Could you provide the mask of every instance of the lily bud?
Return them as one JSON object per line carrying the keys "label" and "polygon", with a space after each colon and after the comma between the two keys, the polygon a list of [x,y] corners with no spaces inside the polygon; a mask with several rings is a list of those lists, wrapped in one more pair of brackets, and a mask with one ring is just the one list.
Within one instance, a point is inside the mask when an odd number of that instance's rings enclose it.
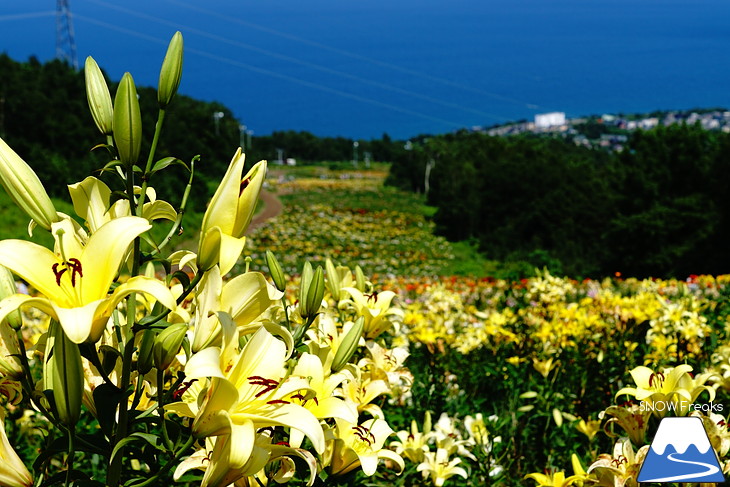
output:
{"label": "lily bud", "polygon": [[84,389],[84,375],[79,346],[68,338],[60,325],[54,321],[49,328],[49,334],[53,335],[51,356],[46,358],[50,366],[46,373],[50,372],[50,383],[55,405],[55,409],[59,420],[67,426],[73,427],[79,419]]}
{"label": "lily bud", "polygon": [[186,334],[188,327],[187,323],[178,323],[170,325],[157,335],[154,341],[153,350],[153,356],[155,367],[161,370],[166,370],[171,364],[175,357],[179,352]]}
{"label": "lily bud", "polygon": [[160,108],[164,108],[170,103],[177,91],[180,83],[182,71],[183,59],[183,38],[181,32],[177,31],[173,36],[169,44],[160,72],[158,88],[158,101]]}
{"label": "lily bud", "polygon": [[205,262],[213,264],[209,266],[198,263],[199,268],[204,271],[216,264],[220,264],[222,276],[228,273],[236,262],[244,248],[245,240],[244,235],[252,219],[267,169],[267,161],[259,161],[242,179],[241,175],[244,167],[245,156],[239,148],[234,156],[224,177],[216,191],[205,213],[201,227],[201,240],[199,246],[199,260],[206,246],[206,240],[211,229],[218,227],[220,232],[220,254]]}
{"label": "lily bud", "polygon": [[52,223],[61,221],[46,191],[35,172],[0,138],[0,182],[16,205],[28,214],[36,224],[50,231]]}
{"label": "lily bud", "polygon": [[269,269],[272,279],[277,289],[283,293],[286,289],[286,282],[284,274],[278,261],[274,255],[271,251],[267,250],[266,253],[266,257],[267,265]]}
{"label": "lily bud", "polygon": [[300,278],[298,299],[300,315],[305,317],[305,311],[307,296],[313,275],[312,265],[308,262],[305,262]]}
{"label": "lily bud", "polygon": [[348,362],[356,350],[363,332],[364,326],[364,317],[361,315],[349,329],[343,338],[339,345],[331,366],[332,372],[339,372]]}
{"label": "lily bud", "polygon": [[137,363],[137,369],[140,375],[145,375],[153,368],[153,348],[156,336],[156,332],[152,329],[146,329],[143,333],[139,347]]}
{"label": "lily bud", "polygon": [[356,288],[363,293],[366,292],[367,282],[363,272],[358,264],[355,269],[356,281]]}
{"label": "lily bud", "polygon": [[[311,264],[308,272],[312,277],[307,276],[307,290],[299,304],[301,316],[306,319],[311,319],[315,317],[321,306],[325,288],[323,269],[319,265],[312,275],[311,270]],[[305,285],[305,277],[303,273],[302,280],[302,290]]]}
{"label": "lily bud", "polygon": [[84,72],[85,76],[87,100],[94,121],[97,127],[102,134],[107,135],[111,134],[113,129],[113,110],[112,101],[108,86],[104,77],[96,61],[90,56],[86,59]]}
{"label": "lily bud", "polygon": [[339,299],[341,290],[339,274],[336,269],[332,261],[328,257],[325,264],[327,272],[327,286],[334,300],[338,303]]}
{"label": "lily bud", "polygon": [[135,85],[131,74],[125,73],[121,80],[115,97],[113,113],[113,135],[119,158],[123,163],[130,166],[138,162],[141,145],[142,129],[141,114]]}

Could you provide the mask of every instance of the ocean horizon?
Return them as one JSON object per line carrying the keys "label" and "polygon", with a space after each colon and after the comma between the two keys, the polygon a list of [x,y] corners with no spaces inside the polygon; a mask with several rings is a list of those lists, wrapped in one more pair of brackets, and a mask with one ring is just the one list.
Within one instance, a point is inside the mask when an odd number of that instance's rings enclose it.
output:
{"label": "ocean horizon", "polygon": [[[533,118],[535,114],[560,110],[570,117],[609,113],[643,113],[658,110],[729,107],[730,33],[724,23],[730,16],[730,3],[717,0],[612,0],[522,0],[517,2],[466,0],[445,3],[432,0],[374,0],[365,4],[330,0],[257,2],[229,0],[213,0],[200,7],[191,0],[127,1],[121,6],[107,0],[69,0],[78,63],[91,54],[114,81],[130,70],[138,85],[155,86],[166,44],[176,29],[184,32],[186,52],[185,67],[180,92],[198,99],[223,102],[255,136],[282,130],[308,131],[317,135],[369,139],[387,135],[399,139]],[[25,2],[3,2],[0,14],[0,51],[21,62],[33,56],[44,62],[56,56],[56,17],[51,1],[29,0]]]}

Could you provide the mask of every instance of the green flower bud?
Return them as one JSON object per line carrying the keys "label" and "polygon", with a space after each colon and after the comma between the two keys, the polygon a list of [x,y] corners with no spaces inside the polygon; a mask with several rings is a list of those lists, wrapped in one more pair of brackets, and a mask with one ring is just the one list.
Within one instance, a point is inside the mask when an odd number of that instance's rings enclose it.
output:
{"label": "green flower bud", "polygon": [[178,323],[170,325],[158,334],[155,338],[153,348],[153,358],[155,367],[161,370],[166,370],[173,361],[175,357],[179,352],[186,334],[188,327],[187,323]]}
{"label": "green flower bud", "polygon": [[125,73],[121,80],[115,97],[113,113],[113,135],[119,158],[123,163],[130,166],[138,162],[141,145],[142,127],[140,108],[135,85],[131,74]]}
{"label": "green flower bud", "polygon": [[201,238],[199,251],[197,257],[197,265],[200,272],[205,272],[218,265],[220,260],[222,234],[219,227],[213,227],[205,232]]}
{"label": "green flower bud", "polygon": [[266,253],[266,257],[267,265],[269,269],[272,279],[275,285],[278,290],[284,292],[286,289],[286,282],[284,274],[278,261],[274,255],[271,251],[267,250]]}
{"label": "green flower bud", "polygon": [[362,292],[366,292],[367,285],[367,281],[362,270],[358,264],[355,269],[356,281],[356,288]]}
{"label": "green flower bud", "polygon": [[67,426],[72,427],[77,423],[80,415],[84,385],[84,377],[80,351],[78,345],[70,340],[57,322],[52,322],[49,328],[49,336],[52,336],[50,358],[46,353],[46,360],[49,366],[44,373],[50,375],[51,392],[54,398],[55,410],[59,420]]}
{"label": "green flower bud", "polygon": [[299,310],[301,316],[306,317],[305,312],[307,297],[311,281],[313,276],[313,272],[311,264],[309,262],[305,262],[300,279],[299,296]]}
{"label": "green flower bud", "polygon": [[328,258],[326,259],[327,281],[327,286],[332,296],[335,301],[339,301],[340,294],[341,290],[339,274],[332,261]]}
{"label": "green flower bud", "polygon": [[346,333],[339,345],[332,363],[331,368],[333,372],[339,372],[348,362],[356,350],[363,332],[364,326],[364,316],[359,316],[355,322]]}
{"label": "green flower bud", "polygon": [[157,333],[152,329],[148,329],[144,331],[139,347],[137,363],[137,369],[140,375],[145,375],[153,368],[153,347]]}
{"label": "green flower bud", "polygon": [[12,200],[38,225],[50,231],[52,223],[61,221],[46,191],[35,172],[0,138],[0,182]]}
{"label": "green flower bud", "polygon": [[95,60],[90,56],[86,58],[84,74],[85,72],[86,91],[88,103],[93,119],[97,127],[102,134],[107,135],[111,134],[113,129],[113,109],[111,97],[107,83],[102,73]]}
{"label": "green flower bud", "polygon": [[165,108],[171,101],[178,89],[181,79],[183,60],[183,38],[181,32],[177,31],[173,36],[169,44],[160,72],[158,88],[158,101],[160,108]]}
{"label": "green flower bud", "polygon": [[310,281],[306,295],[302,315],[304,318],[313,319],[316,315],[321,307],[325,289],[324,274],[322,267],[318,266],[313,275]]}

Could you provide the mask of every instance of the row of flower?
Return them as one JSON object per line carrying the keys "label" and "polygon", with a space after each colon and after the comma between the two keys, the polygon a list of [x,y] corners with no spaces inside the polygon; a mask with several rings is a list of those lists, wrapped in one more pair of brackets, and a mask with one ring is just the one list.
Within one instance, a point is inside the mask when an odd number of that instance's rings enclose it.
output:
{"label": "row of flower", "polygon": [[[303,204],[285,201],[283,213],[254,230],[249,237],[247,252],[253,260],[252,269],[265,269],[264,254],[267,249],[279,256],[283,269],[290,275],[298,274],[304,261],[323,263],[327,257],[350,267],[357,265],[374,275],[432,275],[438,272],[446,262],[454,258],[450,245],[445,239],[433,235],[433,225],[420,214],[389,209],[374,209],[360,206],[356,207],[315,202]],[[347,194],[340,190],[330,192],[330,196]],[[372,193],[371,189],[363,190],[361,194]],[[317,195],[309,190],[307,195]]]}

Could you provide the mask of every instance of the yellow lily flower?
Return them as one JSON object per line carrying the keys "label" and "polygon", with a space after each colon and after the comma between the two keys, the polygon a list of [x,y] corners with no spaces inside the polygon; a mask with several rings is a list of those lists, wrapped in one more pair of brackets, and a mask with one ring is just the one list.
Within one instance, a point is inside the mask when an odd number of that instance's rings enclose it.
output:
{"label": "yellow lily flower", "polygon": [[205,213],[202,224],[198,255],[198,265],[204,272],[219,263],[221,269],[221,275],[227,274],[235,264],[244,248],[245,242],[244,235],[251,221],[267,169],[267,161],[260,161],[241,179],[241,175],[244,167],[245,156],[239,147],[229,166]]}
{"label": "yellow lily flower", "polygon": [[358,412],[367,412],[377,418],[384,418],[383,412],[379,406],[371,403],[375,398],[381,395],[390,393],[390,389],[387,383],[383,380],[370,380],[363,377],[356,377],[345,382],[343,386],[344,397],[347,402],[352,404],[357,408]]}
{"label": "yellow lily flower", "polygon": [[[255,441],[250,449],[250,454],[247,458],[235,457],[235,449],[231,446],[242,439],[232,435],[226,435],[206,439],[206,447],[198,450],[179,464],[174,473],[173,480],[178,480],[186,472],[192,469],[206,470],[200,487],[224,487],[232,484],[239,485],[251,485],[245,482],[238,484],[247,477],[259,477],[262,473],[265,466],[277,460],[281,461],[280,469],[274,476],[274,480],[292,475],[295,465],[289,458],[295,456],[304,460],[310,469],[309,487],[313,484],[317,469],[316,460],[312,454],[305,450],[291,447],[281,444],[272,444],[271,432],[266,429],[256,433]],[[253,485],[257,485],[254,479]],[[247,425],[242,428],[251,427]]]}
{"label": "yellow lily flower", "polygon": [[587,436],[590,442],[593,439],[600,429],[601,425],[601,420],[592,420],[586,421],[581,418],[576,426],[575,426],[577,430]]}
{"label": "yellow lily flower", "polygon": [[[129,201],[121,198],[110,205],[111,189],[102,181],[90,175],[82,181],[68,186],[76,214],[85,220],[89,229],[92,233],[96,231],[104,224],[114,219],[124,216],[131,216]],[[146,201],[143,206],[142,217],[151,222],[158,219],[176,220],[177,214],[174,208],[168,202],[156,199],[156,191],[148,186],[146,193]]]}
{"label": "yellow lily flower", "polygon": [[360,466],[366,476],[371,476],[376,472],[379,459],[387,459],[397,463],[401,472],[404,468],[404,462],[400,455],[383,447],[385,440],[394,432],[385,420],[377,419],[368,420],[360,425],[336,418],[337,428],[337,438],[335,442],[332,460],[330,467],[332,475],[343,475]]}
{"label": "yellow lily flower", "polygon": [[396,322],[390,318],[397,317],[401,318],[405,315],[402,310],[395,307],[391,307],[391,303],[396,294],[391,291],[385,291],[378,293],[374,292],[368,295],[353,287],[347,287],[342,289],[352,297],[357,312],[365,318],[364,329],[364,337],[367,339],[373,339],[392,328],[396,328]]}
{"label": "yellow lily flower", "polygon": [[[250,421],[256,429],[279,426],[297,429],[310,439],[318,453],[324,450],[324,435],[318,419],[305,408],[291,402],[290,398],[297,393],[307,395],[310,386],[305,379],[286,375],[286,362],[290,354],[283,342],[261,327],[250,339],[232,363],[221,366],[221,350],[210,346],[192,357],[185,368],[187,379],[212,377],[210,385],[201,399],[200,407],[193,423],[193,433],[199,437],[213,436],[230,434],[233,428]],[[249,434],[249,444],[253,444],[253,436]],[[237,443],[236,448],[244,448]]]}
{"label": "yellow lily flower", "polygon": [[582,481],[581,477],[577,475],[574,475],[566,477],[563,471],[555,472],[549,474],[537,473],[533,473],[525,475],[524,479],[531,479],[537,481],[537,486],[544,487],[566,487],[574,485],[578,482]]}
{"label": "yellow lily flower", "polygon": [[151,227],[146,220],[136,217],[122,217],[104,224],[84,243],[67,221],[53,226],[59,253],[55,253],[46,248],[30,242],[19,240],[0,241],[0,263],[35,287],[45,297],[33,297],[18,294],[11,296],[0,302],[0,321],[12,312],[24,306],[35,307],[59,321],[69,339],[76,343],[87,341],[95,342],[100,338],[115,307],[123,298],[132,293],[139,292],[151,295],[167,308],[174,309],[176,305],[174,297],[161,282],[142,276],[135,276],[119,286],[109,295],[109,290],[130,245],[136,237]]}
{"label": "yellow lily flower", "polygon": [[606,454],[601,454],[598,458],[587,470],[589,474],[594,472],[600,486],[614,487],[633,487],[638,486],[636,479],[638,475],[649,448],[649,445],[644,445],[636,453],[628,437],[622,437],[616,442],[612,455]]}
{"label": "yellow lily flower", "polygon": [[31,475],[18,455],[10,444],[5,431],[5,414],[4,410],[0,409],[0,485],[10,487],[29,487],[33,485],[33,480]]}
{"label": "yellow lily flower", "polygon": [[419,463],[424,461],[425,453],[429,451],[429,443],[434,435],[430,428],[430,413],[426,412],[427,418],[426,425],[423,432],[419,431],[418,425],[415,420],[412,420],[410,430],[402,430],[395,433],[399,441],[392,441],[390,446],[395,448],[396,453],[404,456],[414,463]]}
{"label": "yellow lily flower", "polygon": [[436,452],[429,451],[424,454],[425,458],[423,462],[417,466],[417,471],[422,472],[423,478],[431,477],[434,486],[441,487],[446,480],[451,477],[457,475],[465,479],[468,478],[466,470],[457,466],[462,460],[457,457],[449,460],[449,453],[444,449],[438,448]]}
{"label": "yellow lily flower", "polygon": [[319,419],[338,417],[354,423],[357,419],[357,409],[351,404],[346,403],[343,399],[334,396],[335,390],[346,380],[352,376],[348,373],[342,372],[325,375],[325,369],[320,358],[305,351],[301,356],[292,372],[292,376],[299,376],[307,379],[310,387],[314,394],[306,397],[302,400],[303,406]]}
{"label": "yellow lily flower", "polygon": [[608,425],[616,424],[622,428],[633,444],[641,445],[646,443],[646,432],[649,425],[649,419],[652,414],[649,410],[643,409],[638,405],[634,404],[628,407],[616,406],[611,406],[606,409],[604,415],[612,416],[606,422],[603,429],[611,436],[619,436],[610,430]]}
{"label": "yellow lily flower", "polygon": [[657,373],[644,366],[638,366],[630,372],[635,382],[637,387],[625,387],[617,392],[616,397],[625,394],[635,397],[639,401],[645,402],[656,416],[660,417],[670,412],[679,416],[685,416],[690,410],[690,406],[703,391],[707,391],[711,402],[715,396],[715,390],[703,384],[712,374],[702,374],[694,378],[690,375],[692,368],[689,364],[684,364]]}

